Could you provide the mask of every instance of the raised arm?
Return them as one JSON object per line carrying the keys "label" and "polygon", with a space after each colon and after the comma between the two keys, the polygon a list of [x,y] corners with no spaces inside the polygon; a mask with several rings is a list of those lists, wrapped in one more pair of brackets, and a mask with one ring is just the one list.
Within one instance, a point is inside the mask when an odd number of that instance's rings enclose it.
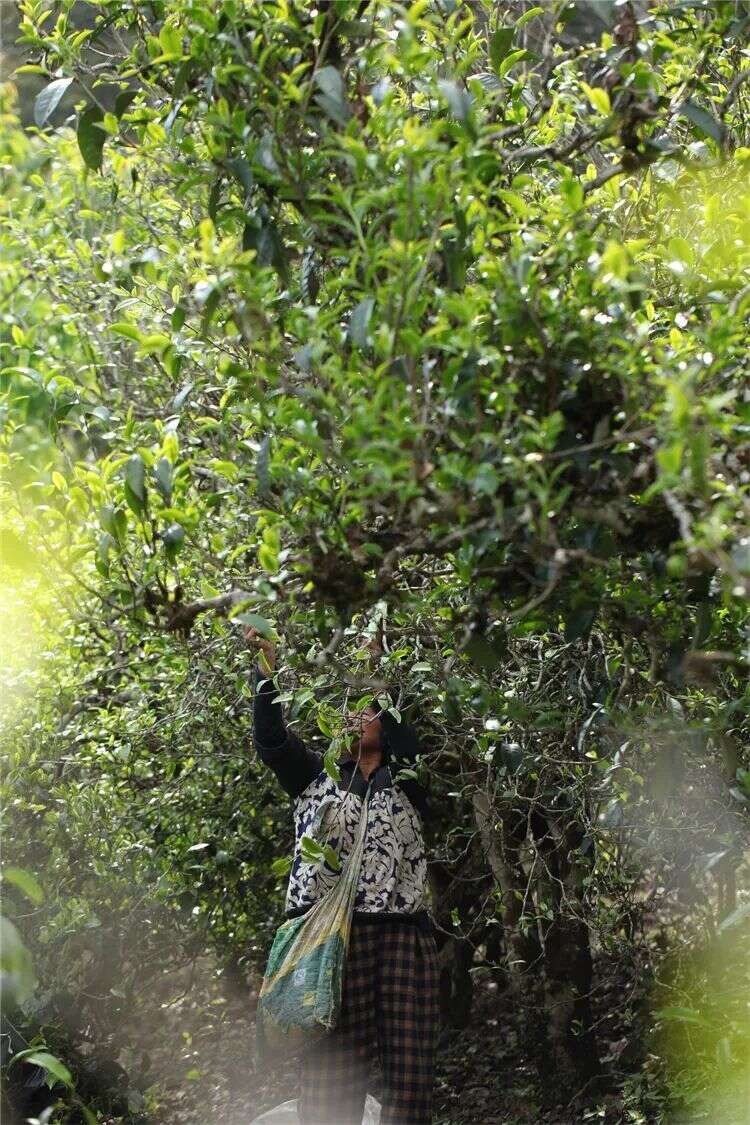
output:
{"label": "raised arm", "polygon": [[252,646],[261,649],[255,672],[254,719],[254,738],[256,750],[261,761],[272,769],[283,789],[293,798],[297,797],[322,770],[322,756],[306,747],[302,740],[292,731],[287,730],[280,705],[276,700],[278,693],[272,677],[275,670],[275,650],[272,642],[260,638],[255,630],[250,627],[246,630],[246,637]]}

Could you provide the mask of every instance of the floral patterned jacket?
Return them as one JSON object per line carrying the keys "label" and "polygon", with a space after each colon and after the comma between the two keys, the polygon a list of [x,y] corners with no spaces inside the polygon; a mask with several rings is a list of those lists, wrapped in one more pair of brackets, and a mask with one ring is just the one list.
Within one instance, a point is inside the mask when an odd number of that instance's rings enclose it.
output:
{"label": "floral patterned jacket", "polygon": [[[338,762],[341,780],[337,782],[324,770],[322,754],[307,747],[284,723],[275,685],[257,667],[254,707],[254,734],[256,750],[261,760],[273,770],[281,785],[294,801],[295,848],[285,905],[288,918],[305,912],[335,883],[339,874],[323,858],[312,861],[303,857],[301,843],[304,835],[331,846],[343,864],[351,850],[368,784],[353,758],[345,754]],[[425,792],[411,776],[393,780],[400,770],[412,768],[420,748],[416,733],[404,720],[400,722],[387,711],[380,714],[386,741],[383,764],[371,774],[367,832],[354,915],[372,922],[395,917],[429,930],[431,924],[427,906],[427,867],[423,835],[423,819],[429,811]]]}

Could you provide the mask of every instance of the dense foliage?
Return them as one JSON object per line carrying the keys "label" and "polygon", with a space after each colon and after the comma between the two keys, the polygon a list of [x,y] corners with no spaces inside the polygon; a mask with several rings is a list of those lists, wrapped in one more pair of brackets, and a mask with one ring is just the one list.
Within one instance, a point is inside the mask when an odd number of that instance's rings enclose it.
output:
{"label": "dense foliage", "polygon": [[[324,748],[341,746],[343,708],[396,684],[426,743],[420,770],[433,792],[432,875],[444,944],[446,1020],[469,1019],[471,954],[478,948],[528,1011],[529,1045],[548,1095],[569,1097],[604,1074],[624,1088],[630,1121],[659,1120],[664,1104],[718,1104],[737,1079],[746,1050],[748,871],[748,637],[750,470],[747,312],[750,307],[750,12],[737,3],[618,4],[605,17],[578,3],[343,2],[311,5],[283,0],[107,0],[88,4],[22,0],[22,73],[40,76],[32,126],[18,123],[13,87],[4,88],[2,232],[7,249],[0,337],[5,420],[4,573],[29,635],[5,710],[9,958],[18,1001],[52,1047],[55,1036],[129,1050],[126,1017],[147,1003],[149,980],[210,946],[234,976],[261,966],[280,907],[290,830],[288,804],[251,754],[249,654],[238,638],[242,619],[283,637],[280,678],[289,716]],[[625,966],[638,987],[621,1001],[629,1033],[616,1049],[600,1041],[598,1003]]]}

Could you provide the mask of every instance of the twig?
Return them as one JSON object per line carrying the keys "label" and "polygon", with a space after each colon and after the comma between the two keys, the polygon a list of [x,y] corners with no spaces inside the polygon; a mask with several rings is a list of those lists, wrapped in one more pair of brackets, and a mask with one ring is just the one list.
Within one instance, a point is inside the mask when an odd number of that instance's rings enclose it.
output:
{"label": "twig", "polygon": [[601,440],[550,452],[543,455],[546,459],[559,459],[583,452],[587,452],[617,444],[638,441],[643,441],[647,438],[653,436],[654,430],[652,426],[628,433],[618,433]]}

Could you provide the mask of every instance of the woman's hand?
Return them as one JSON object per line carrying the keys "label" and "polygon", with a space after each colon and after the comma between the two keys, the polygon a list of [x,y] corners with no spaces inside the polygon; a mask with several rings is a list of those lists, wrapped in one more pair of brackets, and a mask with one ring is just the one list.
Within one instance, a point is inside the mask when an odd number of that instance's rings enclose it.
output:
{"label": "woman's hand", "polygon": [[269,675],[275,670],[276,652],[274,643],[270,640],[262,636],[255,627],[247,625],[242,628],[249,647],[254,648],[258,653],[258,660],[263,672]]}

